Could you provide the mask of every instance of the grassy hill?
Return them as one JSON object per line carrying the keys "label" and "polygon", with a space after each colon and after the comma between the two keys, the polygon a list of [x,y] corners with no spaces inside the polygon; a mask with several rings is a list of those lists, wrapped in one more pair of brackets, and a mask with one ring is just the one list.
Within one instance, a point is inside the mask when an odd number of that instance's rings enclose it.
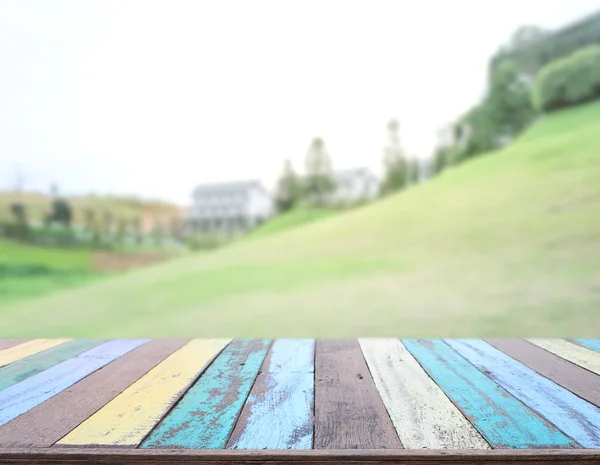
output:
{"label": "grassy hill", "polygon": [[433,181],[368,206],[277,234],[235,243],[217,251],[189,256],[68,291],[12,305],[0,305],[3,336],[273,336],[491,336],[596,336],[600,335],[600,102],[551,115],[543,120],[507,149],[448,170]]}
{"label": "grassy hill", "polygon": [[280,215],[276,216],[253,231],[246,239],[251,238],[263,237],[309,224],[335,215],[339,211],[330,209],[319,209],[306,207],[296,209]]}

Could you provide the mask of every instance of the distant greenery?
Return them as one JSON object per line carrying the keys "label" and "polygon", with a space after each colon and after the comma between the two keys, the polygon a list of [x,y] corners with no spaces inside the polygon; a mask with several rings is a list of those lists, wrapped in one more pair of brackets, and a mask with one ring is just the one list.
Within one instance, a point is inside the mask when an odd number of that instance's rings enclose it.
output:
{"label": "distant greenery", "polygon": [[[517,40],[501,49],[491,60],[490,67],[494,68],[504,61],[509,60],[515,64],[519,72],[534,76],[545,65],[553,61],[564,57],[585,46],[596,44],[600,44],[600,11],[578,22],[554,32],[542,31],[538,28],[529,26],[516,31],[514,36]],[[523,40],[518,40],[520,33]]]}
{"label": "distant greenery", "polygon": [[[432,163],[433,173],[439,173],[447,167],[503,147],[530,126],[540,115],[540,111],[548,111],[585,102],[599,97],[600,61],[597,50],[600,45],[593,45],[584,50],[568,55],[588,44],[600,44],[600,12],[554,33],[531,25],[520,27],[490,60],[488,90],[483,100],[458,119],[453,126],[454,144],[439,147],[435,152]],[[532,81],[538,72],[535,87]]]}
{"label": "distant greenery", "polygon": [[541,69],[538,74],[534,90],[534,99],[538,108],[543,111],[550,111],[583,103],[600,97],[600,45],[594,45],[579,50],[568,56],[550,63]]}
{"label": "distant greenery", "polygon": [[600,332],[600,266],[600,182],[600,101],[548,114],[508,146],[447,171],[428,182],[361,208],[252,240],[240,240],[211,253],[194,254],[35,300],[0,304],[3,337],[228,337],[343,337],[372,336],[397,337],[597,337]]}

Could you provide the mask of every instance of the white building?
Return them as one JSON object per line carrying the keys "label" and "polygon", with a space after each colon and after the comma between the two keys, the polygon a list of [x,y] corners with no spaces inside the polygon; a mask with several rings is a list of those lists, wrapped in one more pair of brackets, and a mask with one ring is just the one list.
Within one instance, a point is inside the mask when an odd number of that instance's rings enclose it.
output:
{"label": "white building", "polygon": [[219,231],[228,233],[245,231],[253,228],[260,224],[272,215],[274,211],[273,200],[259,181],[241,181],[198,186],[192,193],[192,203],[187,212],[187,222],[190,229],[195,232]]}
{"label": "white building", "polygon": [[328,197],[328,203],[332,205],[349,205],[364,201],[368,201],[376,198],[379,193],[379,182],[376,176],[367,168],[356,168],[348,170],[334,172],[333,177],[336,187]]}

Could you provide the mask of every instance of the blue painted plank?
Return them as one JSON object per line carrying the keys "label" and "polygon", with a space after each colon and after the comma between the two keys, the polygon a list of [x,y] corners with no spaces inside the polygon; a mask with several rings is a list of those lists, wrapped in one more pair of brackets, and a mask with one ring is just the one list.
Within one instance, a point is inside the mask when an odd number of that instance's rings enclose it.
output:
{"label": "blue painted plank", "polygon": [[16,361],[9,365],[0,368],[0,390],[3,390],[15,384],[56,365],[80,354],[106,341],[96,340],[73,340],[47,350]]}
{"label": "blue painted plank", "polygon": [[265,362],[266,368],[263,373],[259,374],[228,443],[226,447],[234,449],[311,449],[313,440],[314,368],[314,339],[278,339],[273,344]]}
{"label": "blue painted plank", "polygon": [[529,407],[536,411],[585,448],[600,448],[600,409],[546,378],[483,341],[479,340],[465,339],[461,340],[446,340],[447,343],[464,357]]}
{"label": "blue painted plank", "polygon": [[175,448],[220,449],[224,448],[266,355],[270,342],[269,340],[235,340],[222,352],[174,408],[142,444],[141,448]]}
{"label": "blue painted plank", "polygon": [[573,339],[573,341],[582,346],[594,351],[599,352],[600,352],[600,339]]}
{"label": "blue painted plank", "polygon": [[0,425],[4,424],[49,399],[88,375],[128,352],[145,343],[149,339],[117,340],[107,342],[76,357],[61,363],[14,385],[0,392]]}
{"label": "blue painted plank", "polygon": [[575,447],[573,441],[508,393],[501,387],[468,362],[441,340],[411,340],[403,339],[403,343],[429,375],[470,421],[483,437],[495,448],[523,449],[538,448],[554,448]]}

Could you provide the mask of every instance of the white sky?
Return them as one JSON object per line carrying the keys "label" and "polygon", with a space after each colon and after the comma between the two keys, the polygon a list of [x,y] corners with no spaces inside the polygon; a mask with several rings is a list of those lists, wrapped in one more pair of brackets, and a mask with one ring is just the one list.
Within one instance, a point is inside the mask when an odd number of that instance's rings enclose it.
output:
{"label": "white sky", "polygon": [[410,155],[429,156],[438,129],[474,104],[483,92],[488,58],[519,25],[532,23],[553,29],[600,8],[600,0],[543,1],[539,0],[470,1],[292,0],[159,0],[0,0],[0,190],[14,187],[16,166],[25,173],[25,188],[46,190],[55,181],[64,193],[121,193],[186,202],[190,191],[198,183],[259,177],[270,189],[286,157],[290,157],[299,169],[312,137],[323,137],[337,169],[368,165],[379,172],[387,120],[392,116],[400,119],[403,142]]}

